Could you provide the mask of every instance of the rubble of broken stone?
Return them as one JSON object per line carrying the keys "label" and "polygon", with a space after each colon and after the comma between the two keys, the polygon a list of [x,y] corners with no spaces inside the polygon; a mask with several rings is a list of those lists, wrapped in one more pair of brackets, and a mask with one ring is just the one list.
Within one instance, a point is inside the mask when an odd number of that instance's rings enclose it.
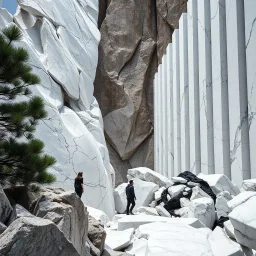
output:
{"label": "rubble of broken stone", "polygon": [[114,192],[116,215],[106,226],[107,234],[106,245],[114,250],[121,250],[129,255],[141,256],[158,255],[209,255],[218,256],[241,255],[256,255],[256,179],[244,180],[241,190],[223,174],[215,174],[207,175],[201,173],[197,176],[189,171],[169,179],[147,168],[142,167],[128,170],[127,178],[134,180],[135,193],[137,198],[134,210],[134,215],[125,215],[126,201],[125,189],[127,183],[120,184]]}

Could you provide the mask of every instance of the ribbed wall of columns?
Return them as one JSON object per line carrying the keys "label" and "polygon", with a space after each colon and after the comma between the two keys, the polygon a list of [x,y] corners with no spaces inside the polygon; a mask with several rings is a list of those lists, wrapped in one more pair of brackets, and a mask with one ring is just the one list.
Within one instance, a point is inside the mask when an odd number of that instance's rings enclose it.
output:
{"label": "ribbed wall of columns", "polygon": [[155,95],[154,99],[155,111],[155,171],[170,177],[187,170],[197,174],[201,172],[208,174],[223,173],[240,185],[243,179],[256,177],[256,127],[255,119],[256,109],[256,0],[188,0],[188,13],[182,14],[179,23],[179,29],[174,31],[172,43],[168,45],[166,52],[155,76]]}

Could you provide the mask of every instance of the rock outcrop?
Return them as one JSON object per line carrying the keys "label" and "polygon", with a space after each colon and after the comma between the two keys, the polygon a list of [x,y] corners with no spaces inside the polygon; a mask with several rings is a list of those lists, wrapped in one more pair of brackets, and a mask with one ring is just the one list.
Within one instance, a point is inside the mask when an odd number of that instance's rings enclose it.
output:
{"label": "rock outcrop", "polygon": [[98,1],[67,0],[63,1],[45,0],[17,0],[19,6],[15,15],[11,16],[5,9],[0,9],[0,30],[14,22],[23,31],[23,40],[17,45],[25,48],[29,53],[30,57],[29,64],[33,67],[33,72],[39,76],[41,80],[40,84],[31,88],[33,95],[40,96],[44,101],[48,117],[40,122],[36,130],[35,137],[42,140],[45,144],[45,153],[54,156],[58,162],[50,171],[57,176],[57,186],[69,190],[74,189],[74,182],[77,172],[84,171],[85,194],[81,197],[85,204],[103,210],[111,218],[114,214],[114,202],[112,192],[112,186],[114,182],[114,172],[109,160],[108,152],[104,136],[102,116],[97,102],[93,95],[94,88],[93,84],[96,71],[98,56],[98,46],[100,35],[97,25],[98,13]]}
{"label": "rock outcrop", "polygon": [[167,45],[170,41],[173,30],[178,27],[178,21],[182,12],[186,11],[186,6],[187,0],[158,0],[154,1],[148,0],[100,0],[100,9],[99,24],[101,35],[101,39],[99,47],[99,60],[95,82],[95,96],[99,103],[104,119],[105,133],[110,153],[111,162],[115,169],[118,170],[116,181],[117,185],[124,182],[125,176],[123,174],[128,168],[142,166],[153,168],[153,78],[156,71],[158,63],[164,53]]}

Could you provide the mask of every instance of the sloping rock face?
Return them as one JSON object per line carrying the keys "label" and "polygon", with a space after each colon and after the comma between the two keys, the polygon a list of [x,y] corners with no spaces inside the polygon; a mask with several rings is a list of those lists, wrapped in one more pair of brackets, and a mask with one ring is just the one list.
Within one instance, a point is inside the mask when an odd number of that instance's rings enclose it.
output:
{"label": "sloping rock face", "polygon": [[109,160],[108,152],[104,136],[102,116],[97,102],[93,95],[94,88],[93,83],[95,76],[98,58],[98,45],[100,38],[100,33],[97,27],[98,11],[98,1],[72,0],[59,1],[51,0],[18,0],[19,7],[13,18],[5,9],[0,9],[0,29],[13,22],[22,29],[24,37],[19,45],[27,49],[30,55],[29,62],[33,68],[33,72],[39,76],[41,80],[40,84],[31,88],[34,95],[40,96],[45,101],[48,117],[39,124],[36,131],[35,137],[45,142],[45,153],[56,157],[57,163],[50,171],[56,175],[58,183],[53,185],[69,190],[74,189],[74,179],[77,172],[84,171],[85,194],[81,197],[85,204],[104,211],[111,218],[114,214],[113,186],[114,180],[114,172]]}
{"label": "sloping rock face", "polygon": [[186,11],[186,6],[187,0],[157,0],[153,1],[149,0],[100,0],[100,10],[99,23],[101,35],[101,41],[99,47],[99,60],[95,82],[95,95],[99,103],[104,119],[105,133],[107,140],[110,153],[111,163],[117,171],[118,169],[116,181],[117,185],[124,182],[125,175],[123,174],[127,169],[142,166],[153,168],[153,78],[157,68],[158,62],[164,53],[167,45],[170,41],[172,32],[178,25],[178,20],[182,12]]}

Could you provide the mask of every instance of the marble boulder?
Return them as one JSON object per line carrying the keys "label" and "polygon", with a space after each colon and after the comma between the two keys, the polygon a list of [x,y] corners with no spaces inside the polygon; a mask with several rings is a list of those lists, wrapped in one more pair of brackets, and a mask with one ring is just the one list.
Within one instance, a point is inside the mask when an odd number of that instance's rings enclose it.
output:
{"label": "marble boulder", "polygon": [[211,229],[212,228],[216,218],[215,211],[214,203],[212,199],[210,198],[205,198],[200,198],[193,200],[189,206],[188,217],[191,218],[197,218],[207,227]]}
{"label": "marble boulder", "polygon": [[170,213],[161,205],[156,206],[155,208],[160,216],[167,217],[171,217]]}
{"label": "marble boulder", "polygon": [[110,230],[108,229],[106,230],[107,234],[106,240],[105,243],[106,245],[115,251],[118,251],[127,248],[132,242],[132,241],[134,230],[133,228],[131,228],[121,231]]}
{"label": "marble boulder", "polygon": [[227,235],[231,238],[235,240],[236,240],[235,235],[234,227],[233,226],[230,220],[226,221],[224,223],[224,229]]}
{"label": "marble boulder", "polygon": [[177,224],[182,224],[191,226],[197,228],[201,228],[206,226],[202,222],[196,218],[174,218],[158,216],[142,215],[135,215],[131,216],[126,216],[118,220],[118,230],[122,231],[123,230],[130,228],[132,228],[136,229],[142,225],[155,222],[159,222]]}
{"label": "marble boulder", "polygon": [[103,225],[105,225],[110,221],[108,216],[102,211],[94,208],[92,207],[87,206],[87,210],[90,216],[91,216],[97,220]]}
{"label": "marble boulder", "polygon": [[139,168],[129,169],[127,173],[127,174],[133,178],[137,178],[145,181],[152,182],[158,185],[160,186],[158,187],[168,187],[174,184],[169,179],[162,175],[148,168],[144,167],[137,167]]}
{"label": "marble boulder", "polygon": [[208,194],[203,191],[200,187],[196,186],[192,188],[192,194],[190,198],[191,201],[195,199],[207,197],[205,198],[211,198]]}
{"label": "marble boulder", "polygon": [[243,202],[239,205],[235,207],[229,215],[229,218],[231,222],[234,227],[234,231],[237,242],[242,245],[250,248],[256,250],[256,218],[255,220],[256,212],[256,196],[252,196],[247,200]]}
{"label": "marble boulder", "polygon": [[142,206],[138,208],[137,211],[137,212],[142,213],[148,215],[159,216],[158,212],[157,212],[156,208]]}
{"label": "marble boulder", "polygon": [[249,191],[246,191],[242,192],[238,195],[236,196],[231,200],[227,202],[229,208],[232,210],[236,207],[242,204],[252,197],[256,196],[256,192]]}
{"label": "marble boulder", "polygon": [[0,236],[0,255],[43,255],[48,256],[52,255],[67,256],[78,256],[80,255],[72,244],[52,221],[45,219],[34,217],[22,217],[15,220]]}
{"label": "marble boulder", "polygon": [[[137,199],[135,202],[136,204],[133,211],[136,212],[137,209],[142,206],[147,206],[151,203],[154,198],[154,194],[159,188],[159,186],[154,183],[141,180],[135,177],[134,182],[134,186],[135,194]],[[120,213],[124,213],[126,210],[127,202],[125,189],[127,185],[126,183],[123,183],[116,188],[114,192],[115,206],[117,212]]]}
{"label": "marble boulder", "polygon": [[242,184],[243,189],[246,191],[256,191],[256,179],[250,179],[248,180],[244,180]]}
{"label": "marble boulder", "polygon": [[212,190],[215,194],[217,196],[220,192],[227,191],[232,195],[235,196],[239,194],[240,192],[238,187],[232,182],[228,179],[228,177],[223,174],[212,174],[208,175],[201,173],[197,175],[199,176],[198,177],[204,180],[208,183]]}
{"label": "marble boulder", "polygon": [[225,233],[220,227],[216,227],[212,233],[209,236],[208,240],[209,242],[214,256],[221,256],[219,255],[228,256],[244,256],[244,254],[240,245],[234,242],[230,239],[229,239]]}
{"label": "marble boulder", "polygon": [[211,248],[207,238],[212,231],[208,229],[197,229],[192,227],[188,225],[171,223],[162,223],[156,222],[140,226],[136,231],[135,236],[139,238],[143,238],[148,240],[147,255],[153,256],[154,255],[162,256],[167,255],[179,256],[183,255],[196,256],[202,255],[209,256],[213,256]]}
{"label": "marble boulder", "polygon": [[232,200],[232,197],[228,191],[224,191],[224,192],[219,193],[216,199],[216,202],[215,207],[217,211],[217,214],[218,218],[223,217],[227,217],[231,210],[229,206],[228,205],[228,201]]}
{"label": "marble boulder", "polygon": [[125,250],[126,253],[131,256],[145,256],[147,251],[148,243],[147,239],[143,238],[139,239],[134,239],[132,244],[128,246]]}
{"label": "marble boulder", "polygon": [[155,201],[159,201],[162,197],[160,196],[162,196],[162,192],[166,189],[165,187],[161,187],[158,191],[155,192],[154,197]]}
{"label": "marble boulder", "polygon": [[34,217],[34,215],[33,215],[20,205],[18,204],[17,204],[13,206],[13,210],[7,223],[7,227],[8,226],[14,221],[18,218],[23,217]]}
{"label": "marble boulder", "polygon": [[171,197],[172,198],[176,197],[178,195],[182,192],[183,192],[186,187],[186,185],[174,185],[168,188],[168,192]]}

